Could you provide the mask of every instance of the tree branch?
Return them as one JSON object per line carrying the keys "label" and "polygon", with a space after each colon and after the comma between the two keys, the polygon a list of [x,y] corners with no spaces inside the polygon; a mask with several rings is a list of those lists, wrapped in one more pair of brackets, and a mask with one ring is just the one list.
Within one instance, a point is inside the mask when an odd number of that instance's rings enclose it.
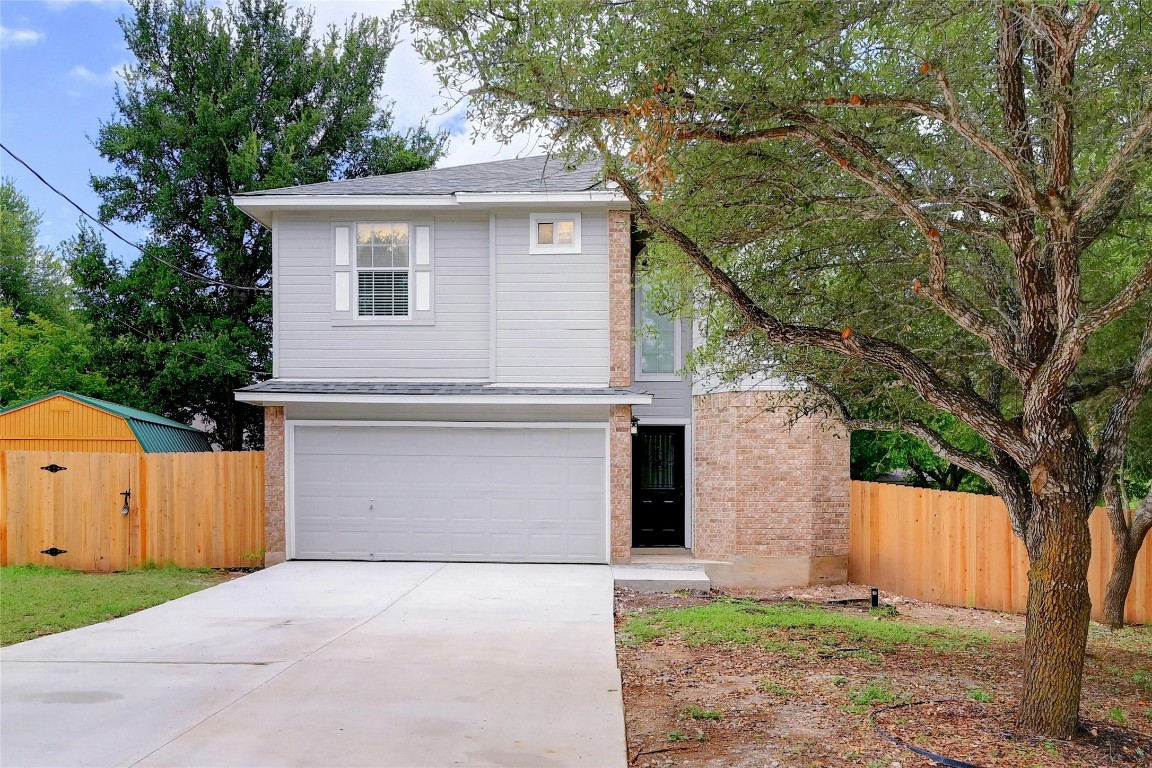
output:
{"label": "tree branch", "polygon": [[843,400],[829,388],[807,376],[804,380],[808,388],[823,398],[835,411],[848,430],[863,430],[879,432],[900,432],[910,434],[924,441],[938,456],[955,465],[983,477],[999,491],[1003,488],[1005,496],[1012,481],[1011,476],[990,459],[958,448],[950,443],[940,434],[919,420],[897,419],[893,420],[862,418],[853,418]]}
{"label": "tree branch", "polygon": [[1136,275],[1136,276],[1108,302],[1084,314],[1077,325],[1079,333],[1089,336],[1124,314],[1135,305],[1152,286],[1152,257]]}
{"label": "tree branch", "polygon": [[755,328],[761,331],[771,342],[816,348],[871,363],[891,371],[905,381],[927,402],[949,412],[957,413],[988,442],[1001,448],[1022,465],[1030,464],[1031,449],[1020,430],[1008,422],[976,394],[953,387],[921,359],[902,346],[868,336],[788,323],[764,310],[723,270],[717,266],[692,238],[654,214],[647,201],[621,173],[610,168],[604,176],[617,184],[630,201],[639,218],[681,250],[705,275],[714,289],[729,299],[737,311]]}
{"label": "tree branch", "polygon": [[1121,397],[1114,403],[1100,435],[1100,447],[1097,453],[1096,465],[1100,478],[1105,481],[1116,473],[1120,465],[1132,420],[1137,409],[1152,387],[1152,315],[1147,322],[1140,346],[1135,359],[1132,377]]}

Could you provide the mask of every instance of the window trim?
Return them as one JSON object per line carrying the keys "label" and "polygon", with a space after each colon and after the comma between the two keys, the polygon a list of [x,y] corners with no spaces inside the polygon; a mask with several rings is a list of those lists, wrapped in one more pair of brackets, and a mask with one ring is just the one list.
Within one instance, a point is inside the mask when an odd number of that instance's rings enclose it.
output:
{"label": "window trim", "polygon": [[[351,249],[352,295],[352,314],[357,320],[374,322],[383,321],[407,321],[413,319],[414,295],[413,297],[415,256],[414,251],[414,228],[411,221],[401,220],[370,220],[362,221],[358,220],[353,224]],[[403,225],[407,228],[408,246],[407,269],[392,268],[359,268],[358,239],[358,230],[360,226],[377,224]],[[406,315],[382,315],[360,314],[359,294],[360,274],[369,272],[407,273]]]}
{"label": "window trim", "polygon": [[643,336],[640,331],[644,326],[643,321],[644,299],[645,287],[643,281],[638,281],[634,293],[634,308],[633,327],[636,339],[634,346],[634,380],[639,381],[683,381],[684,377],[676,372],[683,366],[683,351],[682,347],[683,331],[683,319],[675,316],[670,318],[672,326],[673,338],[674,372],[670,373],[644,373],[643,368],[643,351],[642,346]]}
{"label": "window trim", "polygon": [[[531,213],[529,217],[529,254],[581,254],[581,237],[582,229],[580,213],[572,212],[551,212],[547,213]],[[573,244],[542,244],[538,242],[538,224],[543,223],[562,221],[571,220],[573,224]]]}
{"label": "window trim", "polygon": [[[433,220],[395,219],[371,219],[340,220],[332,222],[333,247],[331,260],[332,284],[331,325],[335,327],[378,326],[390,325],[429,326],[434,325],[436,305],[435,296],[435,226]],[[408,278],[408,313],[404,315],[359,315],[359,277],[360,272],[383,271],[401,272],[401,269],[390,269],[360,268],[357,263],[356,244],[357,227],[364,224],[402,224],[407,226],[409,239]],[[349,275],[349,310],[337,310],[336,279],[335,275],[342,271]],[[429,287],[428,310],[417,310],[416,283],[416,273],[426,273]],[[424,265],[417,265],[416,248],[417,230],[422,227],[427,228],[429,262]],[[348,228],[349,265],[336,264],[337,244],[340,228]]]}

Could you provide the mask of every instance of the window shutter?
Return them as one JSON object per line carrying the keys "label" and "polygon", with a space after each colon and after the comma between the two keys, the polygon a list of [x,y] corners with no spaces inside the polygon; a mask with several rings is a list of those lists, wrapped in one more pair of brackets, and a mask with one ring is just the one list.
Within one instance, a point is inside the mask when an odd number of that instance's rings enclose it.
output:
{"label": "window shutter", "polygon": [[333,312],[335,318],[348,318],[352,317],[351,308],[352,287],[351,274],[351,252],[352,226],[348,224],[336,224],[333,228],[334,244],[333,251],[334,257],[333,270]]}
{"label": "window shutter", "polygon": [[431,319],[433,308],[433,259],[432,226],[425,224],[416,224],[413,228],[413,287],[412,306],[413,318]]}

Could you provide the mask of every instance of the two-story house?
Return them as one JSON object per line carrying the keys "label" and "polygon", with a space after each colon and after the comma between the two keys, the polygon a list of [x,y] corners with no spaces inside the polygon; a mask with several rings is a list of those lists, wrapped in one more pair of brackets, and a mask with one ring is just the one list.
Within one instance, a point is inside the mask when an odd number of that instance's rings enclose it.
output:
{"label": "two-story house", "polygon": [[792,584],[843,580],[847,572],[848,439],[813,419],[788,427],[784,415],[770,412],[771,386],[738,392],[696,388],[680,369],[692,342],[692,323],[652,313],[632,279],[636,247],[629,202],[600,181],[596,165],[569,169],[558,159],[536,157],[248,193],[233,202],[272,231],[274,290],[273,379],[237,392],[238,399],[266,409],[267,562],[295,559],[432,560],[589,563],[627,562],[636,547],[668,547],[731,566],[709,574],[719,583]]}

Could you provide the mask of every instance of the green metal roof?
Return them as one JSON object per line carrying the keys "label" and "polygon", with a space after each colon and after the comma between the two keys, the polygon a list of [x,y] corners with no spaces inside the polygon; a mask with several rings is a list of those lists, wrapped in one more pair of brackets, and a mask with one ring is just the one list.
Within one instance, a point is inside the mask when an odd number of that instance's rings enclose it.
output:
{"label": "green metal roof", "polygon": [[64,396],[120,417],[124,418],[143,449],[147,453],[187,452],[212,451],[210,440],[204,432],[176,421],[148,412],[95,398],[60,390],[57,390],[36,398],[0,409],[0,415],[56,396]]}

